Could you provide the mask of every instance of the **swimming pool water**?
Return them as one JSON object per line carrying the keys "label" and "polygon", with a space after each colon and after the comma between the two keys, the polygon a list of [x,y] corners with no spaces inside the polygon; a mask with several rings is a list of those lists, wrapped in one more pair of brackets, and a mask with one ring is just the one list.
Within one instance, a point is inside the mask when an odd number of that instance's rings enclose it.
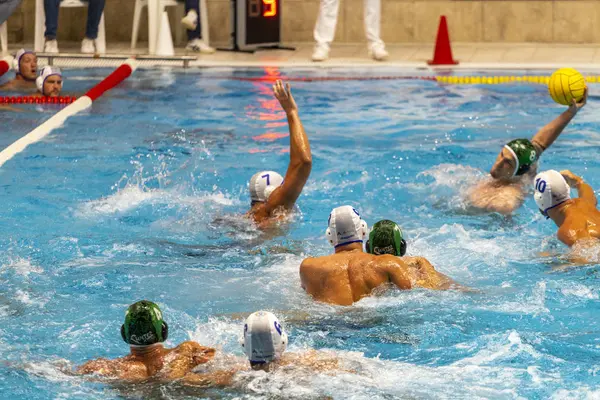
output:
{"label": "swimming pool water", "polygon": [[[14,399],[219,398],[334,398],[338,399],[453,398],[600,398],[599,275],[595,265],[562,273],[551,273],[557,257],[541,257],[540,252],[564,253],[567,249],[555,239],[555,225],[540,216],[530,195],[513,217],[470,213],[463,198],[464,190],[485,175],[502,145],[511,138],[528,137],[564,110],[551,100],[543,86],[441,86],[434,82],[418,80],[293,82],[293,90],[313,152],[313,170],[291,222],[274,234],[264,235],[238,217],[248,209],[247,181],[257,170],[272,169],[284,173],[289,158],[286,120],[268,84],[231,78],[269,75],[321,77],[375,74],[366,70],[234,69],[137,71],[126,83],[106,94],[92,108],[0,167],[2,197],[0,249],[0,397]],[[142,298],[158,302],[170,327],[170,346],[190,338],[240,356],[241,314],[270,308],[284,321],[290,335],[289,352],[311,348],[332,350],[352,371],[330,375],[299,370],[244,374],[233,390],[197,392],[174,385],[120,386],[88,381],[64,372],[90,358],[124,356],[129,349],[118,334],[126,306]],[[370,225],[383,217],[399,222],[408,238],[408,254],[426,256],[440,271],[481,292],[389,291],[344,308],[315,303],[301,290],[297,270],[303,257],[332,252],[323,235],[331,208],[346,204],[356,207]],[[597,189],[600,185],[599,105],[593,99],[542,158],[540,169],[572,169]],[[5,147],[57,112],[54,107],[19,106],[23,113],[1,111],[0,149]],[[110,70],[67,70],[66,92],[83,93]]]}

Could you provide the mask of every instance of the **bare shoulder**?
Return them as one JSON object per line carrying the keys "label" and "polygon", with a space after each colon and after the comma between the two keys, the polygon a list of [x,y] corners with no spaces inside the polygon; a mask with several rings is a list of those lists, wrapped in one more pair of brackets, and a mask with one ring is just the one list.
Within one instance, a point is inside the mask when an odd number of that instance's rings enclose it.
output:
{"label": "bare shoulder", "polygon": [[116,376],[120,374],[125,368],[130,369],[136,367],[135,363],[128,362],[126,358],[121,358],[112,360],[104,358],[98,358],[100,359],[91,360],[87,362],[81,366],[77,369],[77,373],[82,374],[97,374],[107,376]]}
{"label": "bare shoulder", "polygon": [[432,266],[428,259],[424,257],[420,256],[413,256],[405,257],[407,256],[403,257],[402,256],[402,260],[408,263],[419,266]]}
{"label": "bare shoulder", "polygon": [[184,341],[174,349],[176,352],[184,354],[194,354],[199,352],[204,353],[212,351],[214,352],[214,349],[202,345],[194,341]]}
{"label": "bare shoulder", "polygon": [[396,256],[387,254],[383,255],[376,255],[366,254],[371,260],[371,265],[375,265],[379,267],[393,267],[402,266],[403,262],[401,258]]}
{"label": "bare shoulder", "polygon": [[313,271],[311,270],[319,269],[324,263],[324,257],[310,257],[303,260],[300,266],[300,270],[306,272]]}
{"label": "bare shoulder", "polygon": [[525,194],[524,185],[518,182],[507,184],[497,181],[489,179],[485,179],[470,190],[468,194],[468,200],[473,207],[492,212],[497,212],[503,214],[510,214],[520,206],[524,200]]}
{"label": "bare shoulder", "polygon": [[184,353],[187,352],[192,352],[200,348],[200,344],[194,341],[185,341],[180,344],[174,349],[175,351]]}
{"label": "bare shoulder", "polygon": [[101,358],[97,359],[88,361],[82,365],[77,368],[77,373],[82,374],[89,374],[94,373],[108,364],[110,360],[104,358]]}
{"label": "bare shoulder", "polygon": [[203,346],[198,343],[194,341],[186,341],[177,346],[174,350],[180,357],[191,358],[196,365],[206,363],[213,359],[215,355],[216,351],[214,348]]}

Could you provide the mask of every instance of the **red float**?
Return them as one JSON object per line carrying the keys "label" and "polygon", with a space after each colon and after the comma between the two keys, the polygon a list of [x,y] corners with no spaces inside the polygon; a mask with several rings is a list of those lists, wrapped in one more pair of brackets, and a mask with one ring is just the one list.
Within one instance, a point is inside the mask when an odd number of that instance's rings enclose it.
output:
{"label": "red float", "polygon": [[45,96],[43,97],[33,96],[5,96],[0,98],[0,104],[56,104],[65,105],[70,104],[76,101],[78,97],[72,96],[49,97]]}
{"label": "red float", "polygon": [[85,94],[93,101],[94,101],[99,97],[105,92],[111,89],[120,83],[132,74],[133,70],[129,64],[125,63],[120,66],[112,73],[106,78]]}
{"label": "red float", "polygon": [[4,74],[10,70],[10,66],[7,61],[3,60],[0,60],[0,76],[4,75]]}

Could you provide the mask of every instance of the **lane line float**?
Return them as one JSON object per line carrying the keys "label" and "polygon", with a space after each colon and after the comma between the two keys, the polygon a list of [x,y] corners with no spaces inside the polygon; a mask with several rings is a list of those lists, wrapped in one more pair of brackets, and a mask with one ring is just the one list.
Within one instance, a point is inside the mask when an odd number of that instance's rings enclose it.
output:
{"label": "lane line float", "polygon": [[10,145],[0,152],[0,166],[22,151],[28,146],[39,141],[45,137],[55,129],[60,127],[68,118],[90,107],[92,103],[106,92],[125,80],[135,71],[137,65],[134,59],[128,59],[112,73],[106,78],[95,86],[84,95],[57,113],[52,117],[33,130]]}

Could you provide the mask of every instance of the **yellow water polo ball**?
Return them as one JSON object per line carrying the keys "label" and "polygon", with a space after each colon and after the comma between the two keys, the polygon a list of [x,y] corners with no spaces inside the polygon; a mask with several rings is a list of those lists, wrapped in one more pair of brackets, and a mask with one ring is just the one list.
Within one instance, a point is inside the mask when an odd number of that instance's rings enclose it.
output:
{"label": "yellow water polo ball", "polygon": [[570,105],[573,99],[580,101],[583,97],[586,86],[586,81],[582,74],[572,68],[563,68],[556,71],[552,74],[548,83],[549,92],[553,100],[558,103],[564,105]]}

